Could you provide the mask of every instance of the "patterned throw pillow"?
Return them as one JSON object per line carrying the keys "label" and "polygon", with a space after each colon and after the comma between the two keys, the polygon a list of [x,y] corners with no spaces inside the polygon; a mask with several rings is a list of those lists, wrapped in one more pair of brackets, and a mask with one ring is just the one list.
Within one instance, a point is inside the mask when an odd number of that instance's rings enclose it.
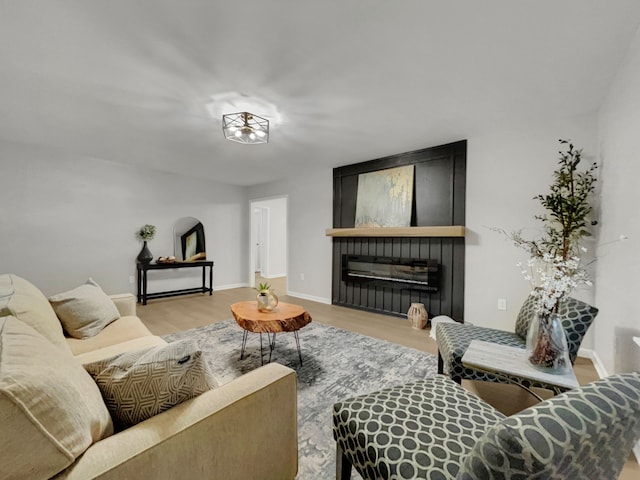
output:
{"label": "patterned throw pillow", "polygon": [[195,340],[189,339],[138,351],[121,354],[107,359],[84,365],[98,385],[108,408],[116,424],[120,427],[125,428],[147,419],[176,405],[199,395],[217,386],[217,382],[211,374]]}
{"label": "patterned throw pillow", "polygon": [[90,278],[86,283],[72,290],[49,297],[49,301],[67,333],[74,338],[89,338],[98,334],[110,323],[118,319],[120,315],[113,301],[104,292],[98,284]]}

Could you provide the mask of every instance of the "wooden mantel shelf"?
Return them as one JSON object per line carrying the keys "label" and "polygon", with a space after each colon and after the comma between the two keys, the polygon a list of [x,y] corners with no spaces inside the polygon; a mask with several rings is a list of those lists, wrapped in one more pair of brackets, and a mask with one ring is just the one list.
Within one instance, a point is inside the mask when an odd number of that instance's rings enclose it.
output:
{"label": "wooden mantel shelf", "polygon": [[412,227],[389,227],[367,228],[332,228],[326,230],[326,236],[337,237],[465,237],[465,227],[457,225],[455,226],[434,226]]}

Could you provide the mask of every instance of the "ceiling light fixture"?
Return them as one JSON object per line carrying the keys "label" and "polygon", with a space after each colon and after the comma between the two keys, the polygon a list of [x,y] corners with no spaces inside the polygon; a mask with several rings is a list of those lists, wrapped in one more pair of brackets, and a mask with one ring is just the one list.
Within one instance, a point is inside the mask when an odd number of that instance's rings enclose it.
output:
{"label": "ceiling light fixture", "polygon": [[269,120],[247,112],[238,112],[240,113],[227,114],[223,115],[222,127],[226,139],[240,143],[247,144],[251,144],[268,143],[269,133]]}

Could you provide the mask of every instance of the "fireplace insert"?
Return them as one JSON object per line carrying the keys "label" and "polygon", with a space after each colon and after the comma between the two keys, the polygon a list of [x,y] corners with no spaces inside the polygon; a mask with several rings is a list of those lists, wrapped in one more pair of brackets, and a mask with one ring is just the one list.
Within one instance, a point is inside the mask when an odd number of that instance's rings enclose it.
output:
{"label": "fireplace insert", "polygon": [[351,255],[342,255],[342,280],[346,282],[356,282],[373,284],[398,289],[405,289],[437,292],[439,288],[439,265],[437,260],[431,259],[400,258],[392,257]]}

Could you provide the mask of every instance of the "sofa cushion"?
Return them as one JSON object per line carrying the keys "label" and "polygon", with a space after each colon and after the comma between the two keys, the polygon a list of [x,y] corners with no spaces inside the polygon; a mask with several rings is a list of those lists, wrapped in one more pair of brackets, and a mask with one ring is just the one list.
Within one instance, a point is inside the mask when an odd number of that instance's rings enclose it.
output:
{"label": "sofa cushion", "polygon": [[3,478],[50,478],[68,466],[93,443],[111,434],[113,430],[112,421],[96,384],[70,353],[57,347],[28,325],[11,316],[0,317],[0,462]]}
{"label": "sofa cushion", "polygon": [[107,359],[124,353],[148,349],[154,347],[167,345],[167,342],[158,336],[151,335],[147,335],[100,348],[74,356],[83,365]]}
{"label": "sofa cushion", "polygon": [[69,347],[74,355],[78,355],[121,343],[127,341],[153,335],[137,316],[124,316],[106,326],[101,332],[94,336],[86,339],[78,339],[70,337],[66,339]]}
{"label": "sofa cushion", "polygon": [[54,344],[59,346],[69,351],[60,322],[48,300],[40,290],[28,281],[18,276],[11,274],[2,274],[0,278],[0,317],[10,315],[29,325]]}
{"label": "sofa cushion", "polygon": [[54,295],[49,297],[49,301],[68,335],[75,338],[83,339],[93,337],[104,329],[107,325],[120,317],[117,307],[111,299],[93,279],[89,278],[85,284],[68,291]]}
{"label": "sofa cushion", "polygon": [[118,426],[126,427],[140,422],[217,386],[197,345],[196,341],[189,339],[135,352],[129,352],[83,366],[93,376],[103,395],[105,402]]}

